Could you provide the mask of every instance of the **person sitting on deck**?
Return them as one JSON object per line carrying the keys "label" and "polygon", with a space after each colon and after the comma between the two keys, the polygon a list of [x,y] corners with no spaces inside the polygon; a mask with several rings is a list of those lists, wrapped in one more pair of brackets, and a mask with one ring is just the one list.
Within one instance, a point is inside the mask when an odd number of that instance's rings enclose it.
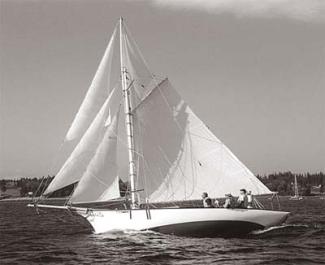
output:
{"label": "person sitting on deck", "polygon": [[247,193],[246,189],[241,189],[240,192],[240,194],[237,201],[237,208],[247,208],[248,202]]}
{"label": "person sitting on deck", "polygon": [[251,191],[250,190],[247,194],[247,208],[251,209],[254,208],[253,205],[253,196]]}
{"label": "person sitting on deck", "polygon": [[215,208],[219,208],[220,206],[219,201],[220,200],[216,199],[214,201],[214,206]]}
{"label": "person sitting on deck", "polygon": [[230,194],[225,194],[226,198],[225,202],[223,206],[225,208],[233,208],[234,206],[233,196]]}
{"label": "person sitting on deck", "polygon": [[208,193],[207,192],[203,192],[202,196],[203,202],[204,209],[205,208],[213,208],[212,202],[211,198],[208,197]]}

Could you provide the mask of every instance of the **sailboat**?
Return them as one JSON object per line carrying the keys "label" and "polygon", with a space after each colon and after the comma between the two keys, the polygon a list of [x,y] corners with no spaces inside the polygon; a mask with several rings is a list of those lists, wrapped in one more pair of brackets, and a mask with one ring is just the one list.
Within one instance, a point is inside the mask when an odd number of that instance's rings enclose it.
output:
{"label": "sailboat", "polygon": [[[118,230],[152,231],[187,236],[211,236],[243,234],[281,224],[287,219],[288,212],[257,209],[204,208],[195,206],[194,202],[201,199],[202,192],[207,192],[211,198],[225,197],[225,192],[237,196],[241,187],[249,190],[255,195],[272,193],[210,130],[194,113],[173,87],[168,79],[152,74],[141,52],[125,24],[121,17],[116,26],[94,78],[86,95],[67,133],[64,143],[70,150],[62,166],[39,200],[29,206],[64,209],[83,217],[90,223],[95,233],[102,233]],[[58,190],[73,184],[74,189],[65,205],[48,205],[41,201]],[[125,196],[121,197],[119,181],[124,174],[128,176],[128,188]],[[124,148],[126,156],[119,157],[119,150]],[[88,206],[106,202],[111,206]],[[114,67],[116,59],[119,65]],[[123,167],[128,172],[123,174]]]}
{"label": "sailboat", "polygon": [[297,180],[297,176],[294,176],[294,194],[295,192],[294,196],[292,196],[288,199],[291,200],[301,200],[304,198],[301,196],[299,196],[298,184]]}

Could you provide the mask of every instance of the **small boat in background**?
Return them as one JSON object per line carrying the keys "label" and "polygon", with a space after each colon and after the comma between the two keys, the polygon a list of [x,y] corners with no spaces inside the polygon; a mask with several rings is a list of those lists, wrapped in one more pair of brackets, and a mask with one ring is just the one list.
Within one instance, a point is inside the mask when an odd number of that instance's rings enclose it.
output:
{"label": "small boat in background", "polygon": [[295,176],[294,185],[294,192],[295,192],[294,196],[292,196],[288,199],[291,200],[301,200],[304,198],[301,196],[299,196],[299,193],[297,180],[297,176]]}

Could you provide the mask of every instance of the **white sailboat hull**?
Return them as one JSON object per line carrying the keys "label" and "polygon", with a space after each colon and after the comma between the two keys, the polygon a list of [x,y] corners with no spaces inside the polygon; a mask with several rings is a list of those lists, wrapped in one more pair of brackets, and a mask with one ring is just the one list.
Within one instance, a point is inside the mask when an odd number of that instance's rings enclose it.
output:
{"label": "white sailboat hull", "polygon": [[164,208],[160,209],[150,209],[150,211],[145,209],[127,210],[111,210],[93,209],[85,211],[79,210],[76,212],[83,216],[91,225],[95,233],[102,233],[119,230],[132,230],[141,231],[150,230],[163,233],[180,235],[185,236],[207,236],[230,235],[246,234],[254,230],[263,229],[283,223],[289,214],[288,212],[248,209],[234,209],[212,208]]}

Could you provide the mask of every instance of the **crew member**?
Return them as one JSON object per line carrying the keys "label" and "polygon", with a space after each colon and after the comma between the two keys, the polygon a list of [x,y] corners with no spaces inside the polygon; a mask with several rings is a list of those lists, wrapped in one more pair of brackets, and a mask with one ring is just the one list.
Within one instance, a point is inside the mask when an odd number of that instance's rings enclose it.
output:
{"label": "crew member", "polygon": [[240,208],[247,208],[248,202],[247,193],[246,189],[241,189],[240,192],[240,194],[237,201],[237,207]]}
{"label": "crew member", "polygon": [[211,197],[210,199],[207,192],[203,192],[202,196],[203,204],[204,208],[213,208],[212,202]]}
{"label": "crew member", "polygon": [[247,208],[251,208],[249,209],[253,208],[253,196],[251,191],[250,190],[247,194]]}
{"label": "crew member", "polygon": [[233,196],[230,194],[225,194],[226,198],[225,202],[223,206],[225,208],[232,208],[234,207],[234,203]]}

